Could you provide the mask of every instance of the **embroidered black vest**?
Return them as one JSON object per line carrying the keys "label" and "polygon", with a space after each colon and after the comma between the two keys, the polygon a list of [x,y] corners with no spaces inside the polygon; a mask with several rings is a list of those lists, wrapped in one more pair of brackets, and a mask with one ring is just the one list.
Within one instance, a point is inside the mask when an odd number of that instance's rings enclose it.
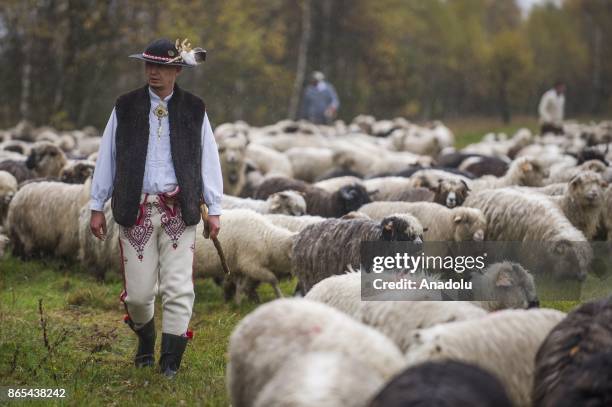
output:
{"label": "embroidered black vest", "polygon": [[[133,226],[136,222],[142,190],[150,130],[149,125],[150,99],[148,85],[120,96],[116,102],[115,108],[117,120],[116,139],[116,168],[111,205],[114,218],[117,223],[126,227]],[[173,95],[168,103],[171,155],[177,181],[181,191],[178,197],[183,220],[187,226],[198,224],[200,218],[199,205],[202,199],[201,150],[201,130],[205,112],[205,104],[200,98],[180,88],[175,84]]]}

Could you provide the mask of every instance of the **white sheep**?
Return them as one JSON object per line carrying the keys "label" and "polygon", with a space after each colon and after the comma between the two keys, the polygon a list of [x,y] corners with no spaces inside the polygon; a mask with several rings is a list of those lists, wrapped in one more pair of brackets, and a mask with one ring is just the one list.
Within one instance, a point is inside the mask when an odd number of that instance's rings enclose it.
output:
{"label": "white sheep", "polygon": [[78,235],[80,243],[78,255],[78,259],[88,270],[92,274],[103,280],[108,271],[121,272],[121,257],[119,245],[119,227],[114,220],[111,207],[110,199],[104,206],[104,211],[106,222],[106,237],[104,241],[101,241],[92,234],[90,229],[91,211],[86,203],[80,210]]}
{"label": "white sheep", "polygon": [[310,224],[321,222],[327,219],[326,218],[310,215],[294,216],[282,214],[265,214],[265,218],[271,222],[275,225],[289,230],[293,232],[299,232]]}
{"label": "white sheep", "polygon": [[335,177],[316,182],[312,185],[318,187],[325,190],[329,192],[334,192],[338,190],[344,186],[354,184],[361,184],[362,180],[360,178],[353,176],[338,176],[340,177]]}
{"label": "white sheep", "polygon": [[402,354],[392,341],[377,331],[358,322],[333,308],[320,303],[303,299],[281,299],[260,306],[241,321],[236,327],[230,338],[229,347],[229,362],[227,370],[227,384],[233,407],[247,407],[253,405],[257,396],[290,356],[320,351],[339,352],[364,364],[375,374],[387,379],[400,370],[405,364]]}
{"label": "white sheep", "polygon": [[413,344],[406,356],[410,365],[415,365],[424,361],[449,359],[472,363],[492,372],[502,381],[517,406],[531,406],[531,391],[535,366],[534,361],[537,350],[552,328],[565,317],[565,313],[550,309],[534,309],[532,310],[506,310],[493,313],[478,319],[450,323],[421,330],[413,334]]}
{"label": "white sheep", "polygon": [[222,207],[225,209],[249,209],[259,213],[266,214],[270,213],[291,215],[298,216],[302,215],[306,213],[306,203],[302,193],[297,191],[287,190],[270,195],[266,200],[253,199],[249,198],[242,198],[224,195],[222,201]]}
{"label": "white sheep", "polygon": [[10,202],[18,189],[18,184],[16,178],[9,172],[0,170],[0,226],[4,224],[4,220],[5,220]]}
{"label": "white sheep", "polygon": [[59,257],[76,257],[79,249],[79,211],[88,202],[91,185],[91,177],[83,184],[67,184],[59,182],[38,182],[25,185],[14,196],[9,206],[7,221],[8,232],[17,254],[24,258],[40,252],[51,253]]}
{"label": "white sheep", "polygon": [[255,163],[256,167],[263,175],[274,176],[280,176],[293,177],[293,171],[291,162],[286,155],[268,147],[254,143],[250,143],[246,149],[246,158]]}
{"label": "white sheep", "polygon": [[[280,277],[290,277],[291,267],[290,257],[295,233],[275,225],[266,219],[264,215],[245,209],[224,210],[223,217],[223,226],[220,231],[218,238],[221,243],[231,274],[231,279],[237,279],[238,284],[246,283],[245,279],[268,283],[272,285],[278,298],[282,296],[278,283]],[[194,272],[196,276],[211,277],[224,277],[224,273],[214,245],[210,239],[204,239],[202,235],[203,224],[200,222],[197,229],[195,247]],[[236,302],[240,302],[243,291],[239,289],[236,294]]]}
{"label": "white sheep", "polygon": [[384,384],[382,376],[365,364],[341,351],[332,352],[322,351],[295,355],[283,364],[268,382],[255,399],[254,407],[309,407],[313,406],[322,407],[366,407],[369,400]]}
{"label": "white sheep", "polygon": [[466,241],[470,240],[483,241],[487,228],[487,222],[482,212],[473,208],[461,207],[450,209],[442,205],[431,202],[390,202],[380,201],[363,205],[359,210],[375,220],[379,220],[394,213],[408,213],[416,217],[421,223],[425,231],[424,235],[425,241]]}
{"label": "white sheep", "polygon": [[543,185],[545,177],[549,174],[542,164],[536,159],[528,157],[522,157],[513,161],[510,165],[504,177],[484,176],[476,180],[472,180],[470,184],[468,184],[473,191],[514,186],[512,185],[538,187]]}
{"label": "white sheep", "polygon": [[294,176],[297,179],[309,182],[313,182],[317,178],[333,168],[333,151],[327,148],[313,147],[293,147],[284,152],[291,163]]}

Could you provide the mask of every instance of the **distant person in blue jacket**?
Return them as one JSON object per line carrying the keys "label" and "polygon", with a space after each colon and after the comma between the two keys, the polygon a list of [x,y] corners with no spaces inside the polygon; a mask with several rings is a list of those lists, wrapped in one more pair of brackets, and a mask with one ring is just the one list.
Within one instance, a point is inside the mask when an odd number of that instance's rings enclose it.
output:
{"label": "distant person in blue jacket", "polygon": [[317,124],[326,124],[331,123],[336,116],[339,105],[339,100],[336,92],[333,86],[325,80],[324,74],[318,71],[312,73],[310,84],[305,88],[302,104],[301,118],[305,119]]}

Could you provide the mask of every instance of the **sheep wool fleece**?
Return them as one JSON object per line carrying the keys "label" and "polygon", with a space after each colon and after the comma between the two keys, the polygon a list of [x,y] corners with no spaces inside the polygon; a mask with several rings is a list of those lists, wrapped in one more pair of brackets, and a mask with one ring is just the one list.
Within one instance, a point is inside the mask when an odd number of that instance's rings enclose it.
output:
{"label": "sheep wool fleece", "polygon": [[136,224],[130,227],[119,226],[119,241],[122,264],[124,287],[120,297],[127,312],[126,319],[131,319],[137,330],[154,316],[155,293],[160,292],[162,296],[162,332],[190,337],[192,333],[188,328],[191,317],[195,297],[193,279],[193,263],[195,247],[196,229],[197,225],[187,226],[183,220],[178,202],[172,203],[173,198],[165,194],[156,195],[142,194]]}

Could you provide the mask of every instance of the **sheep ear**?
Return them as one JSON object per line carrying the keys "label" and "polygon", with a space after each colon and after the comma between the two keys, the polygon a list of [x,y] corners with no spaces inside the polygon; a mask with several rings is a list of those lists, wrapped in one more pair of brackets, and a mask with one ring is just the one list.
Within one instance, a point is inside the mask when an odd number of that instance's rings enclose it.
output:
{"label": "sheep ear", "polygon": [[470,187],[468,185],[465,181],[466,180],[461,180],[461,182],[465,187],[467,192],[471,191]]}
{"label": "sheep ear", "polygon": [[462,216],[460,215],[456,215],[453,220],[455,224],[457,224],[461,222],[462,220]]}
{"label": "sheep ear", "polygon": [[606,188],[607,188],[609,184],[608,183],[607,181],[603,180],[600,181],[600,186],[605,189]]}
{"label": "sheep ear", "polygon": [[391,220],[384,222],[383,226],[382,235],[384,241],[389,241],[393,240],[394,236],[394,225],[392,220]]}
{"label": "sheep ear", "polygon": [[422,180],[419,178],[415,178],[415,180],[413,184],[415,188],[418,188],[423,186],[422,184]]}
{"label": "sheep ear", "polygon": [[428,227],[423,227],[423,233],[427,232],[429,229]]}
{"label": "sheep ear", "polygon": [[528,172],[533,170],[533,164],[527,161],[521,164],[520,169],[525,172]]}
{"label": "sheep ear", "polygon": [[498,275],[495,284],[498,287],[510,287],[513,285],[512,280],[510,276],[507,272],[503,271],[501,271]]}

